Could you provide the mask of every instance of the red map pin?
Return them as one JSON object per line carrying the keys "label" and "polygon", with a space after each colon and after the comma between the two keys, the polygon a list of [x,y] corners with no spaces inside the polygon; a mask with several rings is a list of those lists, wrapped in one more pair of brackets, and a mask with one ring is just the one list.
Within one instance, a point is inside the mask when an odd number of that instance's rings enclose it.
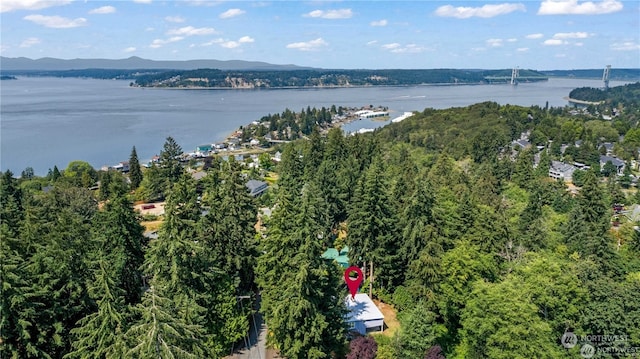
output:
{"label": "red map pin", "polygon": [[[346,269],[344,273],[344,278],[347,285],[352,296],[352,299],[355,299],[355,295],[358,291],[359,287],[362,282],[364,277],[362,272],[360,268],[356,266],[351,266]],[[353,272],[357,272],[357,277],[353,278],[349,275]]]}

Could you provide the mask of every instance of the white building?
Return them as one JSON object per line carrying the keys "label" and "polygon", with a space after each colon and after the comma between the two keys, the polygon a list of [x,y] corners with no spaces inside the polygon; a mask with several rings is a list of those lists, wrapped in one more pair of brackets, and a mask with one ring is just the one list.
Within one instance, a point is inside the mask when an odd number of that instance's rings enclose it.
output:
{"label": "white building", "polygon": [[352,299],[351,295],[348,295],[345,300],[348,313],[345,318],[350,331],[355,331],[363,335],[369,332],[382,331],[384,330],[384,317],[382,313],[372,301],[367,294],[361,293],[355,295],[355,299]]}
{"label": "white building", "polygon": [[551,161],[551,164],[549,168],[549,177],[556,179],[561,179],[568,182],[572,180],[572,176],[573,172],[577,169],[575,166],[562,162],[556,161]]}

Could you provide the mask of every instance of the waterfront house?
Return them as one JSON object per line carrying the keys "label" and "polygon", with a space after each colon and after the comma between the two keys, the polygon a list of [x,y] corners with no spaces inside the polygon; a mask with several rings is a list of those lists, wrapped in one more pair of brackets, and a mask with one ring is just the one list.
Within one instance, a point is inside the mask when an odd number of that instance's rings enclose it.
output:
{"label": "waterfront house", "polygon": [[122,161],[124,162],[119,162],[118,164],[111,167],[111,169],[113,169],[124,173],[129,172],[130,169],[128,161]]}
{"label": "waterfront house", "polygon": [[204,144],[206,145],[201,145],[197,146],[195,152],[198,153],[207,153],[211,151],[212,151],[213,147],[209,144]]}

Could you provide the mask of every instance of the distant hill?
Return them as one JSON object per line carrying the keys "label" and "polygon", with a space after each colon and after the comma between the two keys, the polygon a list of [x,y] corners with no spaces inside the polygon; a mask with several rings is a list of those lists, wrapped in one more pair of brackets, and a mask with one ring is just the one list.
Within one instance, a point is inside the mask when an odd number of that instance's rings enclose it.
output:
{"label": "distant hill", "polygon": [[[603,69],[579,69],[575,70],[551,70],[539,71],[542,73],[551,77],[561,77],[593,79],[602,79],[603,75]],[[611,68],[610,73],[610,80],[636,80],[640,79],[640,69],[636,68],[624,69],[626,68]]]}
{"label": "distant hill", "polygon": [[0,70],[5,71],[60,71],[86,69],[117,69],[122,70],[145,69],[182,70],[191,70],[203,68],[213,68],[223,70],[276,70],[311,69],[307,67],[302,67],[290,64],[284,65],[277,65],[264,62],[235,60],[224,61],[216,60],[161,61],[149,60],[134,56],[124,59],[60,59],[47,57],[38,59],[31,59],[23,57],[16,58],[0,57]]}

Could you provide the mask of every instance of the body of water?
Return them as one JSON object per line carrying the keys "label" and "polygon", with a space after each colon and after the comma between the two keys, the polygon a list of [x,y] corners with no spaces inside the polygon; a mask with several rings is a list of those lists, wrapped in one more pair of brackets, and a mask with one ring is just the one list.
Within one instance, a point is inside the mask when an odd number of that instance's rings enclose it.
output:
{"label": "body of water", "polygon": [[[601,87],[603,82],[595,80],[551,79],[547,82],[522,83],[517,86],[505,85],[468,85],[311,89],[231,90],[190,90],[129,88],[129,81],[64,78],[21,77],[17,80],[8,80],[0,82],[0,170],[9,169],[17,175],[28,166],[32,167],[37,175],[43,175],[56,164],[62,170],[73,160],[87,161],[96,168],[127,160],[134,144],[141,162],[159,153],[167,136],[173,136],[185,151],[193,151],[197,145],[219,142],[236,129],[269,114],[280,113],[287,108],[298,113],[307,107],[337,106],[356,107],[371,105],[389,107],[391,118],[400,116],[404,111],[421,111],[426,108],[444,108],[464,106],[485,101],[526,106],[537,105],[564,106],[569,92],[576,87]],[[363,120],[345,126],[345,131],[355,131],[359,128],[376,127],[380,124]],[[624,84],[611,81],[611,87]]]}

